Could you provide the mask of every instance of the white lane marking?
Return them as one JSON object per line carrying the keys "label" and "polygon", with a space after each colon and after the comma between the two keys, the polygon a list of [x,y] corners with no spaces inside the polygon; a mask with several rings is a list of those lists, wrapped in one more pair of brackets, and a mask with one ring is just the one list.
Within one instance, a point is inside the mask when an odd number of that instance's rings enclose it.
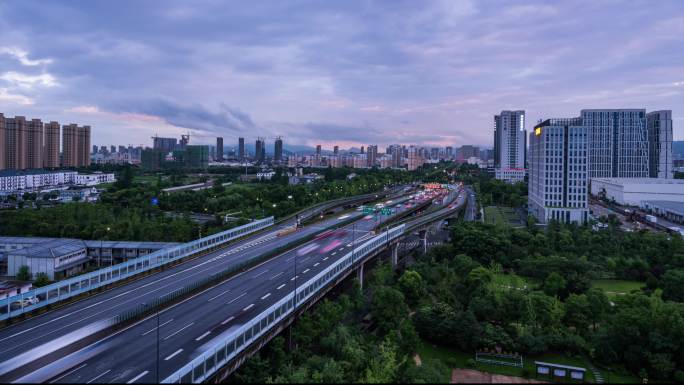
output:
{"label": "white lane marking", "polygon": [[211,331],[207,331],[207,332],[203,334],[197,338],[196,337],[195,341],[199,341],[211,333]]}
{"label": "white lane marking", "polygon": [[231,290],[226,290],[221,293],[213,297],[208,300],[209,302],[215,299],[224,294],[228,293]]}
{"label": "white lane marking", "polygon": [[195,322],[191,322],[191,323],[180,329],[168,336],[163,339],[163,340],[167,340],[172,337],[184,330],[193,325],[194,323]]}
{"label": "white lane marking", "polygon": [[346,247],[351,247],[352,245],[352,243],[350,243],[346,245],[348,246]]}
{"label": "white lane marking", "polygon": [[310,269],[307,268],[307,269],[302,272],[302,274],[303,274],[307,273]]}
{"label": "white lane marking", "polygon": [[323,261],[327,260],[329,257],[328,258],[327,256],[323,258]]}
{"label": "white lane marking", "polygon": [[230,304],[234,302],[240,298],[246,295],[248,293],[246,292],[244,293],[230,301],[225,304]]}
{"label": "white lane marking", "polygon": [[54,383],[71,374],[88,365],[86,364],[84,364],[74,369],[59,377],[50,382],[50,383]]}
{"label": "white lane marking", "polygon": [[149,371],[145,371],[140,374],[127,382],[127,384],[129,384],[133,383],[144,376],[149,373]]}
{"label": "white lane marking", "polygon": [[225,325],[226,324],[233,320],[236,317],[232,316],[230,317],[222,322],[221,321],[221,325]]}
{"label": "white lane marking", "polygon": [[183,351],[182,347],[181,349],[179,349],[175,352],[170,355],[163,360],[167,361],[171,359],[182,352]]}
{"label": "white lane marking", "polygon": [[111,371],[111,369],[108,370],[104,372],[92,379],[87,382],[87,384],[89,384],[100,378],[105,375]]}
{"label": "white lane marking", "polygon": [[300,263],[305,261],[309,259],[311,257],[304,257],[306,258],[301,258],[299,261]]}
{"label": "white lane marking", "polygon": [[343,247],[342,247],[337,250],[340,251],[341,251],[345,248]]}
{"label": "white lane marking", "polygon": [[286,262],[288,262],[295,258],[295,256],[291,257],[287,259],[286,258]]}
{"label": "white lane marking", "polygon": [[275,289],[278,290],[285,286],[285,284],[282,284]]}
{"label": "white lane marking", "polygon": [[281,272],[271,277],[270,280],[272,280],[277,277],[285,273],[283,272],[285,271]]}
{"label": "white lane marking", "polygon": [[253,276],[253,278],[256,278],[264,274],[270,270],[267,269],[263,271],[262,272],[257,274],[258,275]]}
{"label": "white lane marking", "polygon": [[291,278],[291,281],[294,281],[297,277],[298,279],[298,276],[294,276],[296,277]]}
{"label": "white lane marking", "polygon": [[251,304],[249,305],[242,310],[245,311],[246,311],[250,309],[255,305],[253,304]]}
{"label": "white lane marking", "polygon": [[337,252],[333,252],[331,255],[333,256],[337,254]]}
{"label": "white lane marking", "polygon": [[[140,335],[143,336],[144,336],[156,330],[157,328],[158,327],[154,327],[154,328]],[[173,321],[173,319],[171,319],[159,325],[160,328],[165,325]]]}
{"label": "white lane marking", "polygon": [[317,262],[313,265],[315,267],[319,265],[321,263]]}
{"label": "white lane marking", "polygon": [[265,300],[267,298],[272,294],[270,293],[268,293],[262,297],[261,296],[261,300]]}

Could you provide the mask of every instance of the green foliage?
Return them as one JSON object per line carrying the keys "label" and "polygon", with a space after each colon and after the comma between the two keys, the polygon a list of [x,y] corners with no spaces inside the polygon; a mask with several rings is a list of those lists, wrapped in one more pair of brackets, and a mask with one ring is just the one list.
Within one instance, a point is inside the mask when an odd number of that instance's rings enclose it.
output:
{"label": "green foliage", "polygon": [[47,285],[51,282],[50,281],[46,273],[42,272],[36,274],[35,279],[34,277],[33,287],[42,287]]}
{"label": "green foliage", "polygon": [[16,279],[22,281],[29,281],[31,278],[31,274],[28,266],[27,265],[24,265],[20,266],[17,272]]}

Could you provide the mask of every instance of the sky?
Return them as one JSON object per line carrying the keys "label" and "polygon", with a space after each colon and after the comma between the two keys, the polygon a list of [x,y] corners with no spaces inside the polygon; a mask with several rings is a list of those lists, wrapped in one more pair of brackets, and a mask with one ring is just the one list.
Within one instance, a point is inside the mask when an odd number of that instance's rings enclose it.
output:
{"label": "sky", "polygon": [[577,116],[582,108],[637,108],[673,110],[674,138],[684,140],[684,0],[640,0],[506,1],[502,0],[368,1],[254,1],[192,0],[101,1],[0,0],[0,112],[6,115],[91,125],[93,145],[151,145],[151,135],[174,136],[190,132],[192,143],[212,143],[219,135],[231,146],[243,135],[249,143],[261,135],[270,142],[279,134],[287,145],[352,146],[393,143],[438,146],[473,144],[492,147],[493,116],[505,109],[524,109],[527,113],[526,129],[530,130],[539,119]]}

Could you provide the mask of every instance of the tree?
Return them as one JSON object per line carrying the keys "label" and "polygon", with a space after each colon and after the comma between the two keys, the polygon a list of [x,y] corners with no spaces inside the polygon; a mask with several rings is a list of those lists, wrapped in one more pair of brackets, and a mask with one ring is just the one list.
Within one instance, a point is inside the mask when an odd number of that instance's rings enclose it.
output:
{"label": "tree", "polygon": [[547,295],[554,296],[560,296],[564,291],[566,286],[566,282],[564,278],[559,274],[555,272],[553,272],[548,275],[543,284],[543,290]]}
{"label": "tree", "polygon": [[661,281],[661,285],[663,289],[663,299],[675,301],[680,302],[684,302],[684,270],[680,269],[671,269],[665,273]]}
{"label": "tree", "polygon": [[46,273],[42,272],[36,274],[33,284],[33,287],[37,287],[35,288],[42,287],[47,285],[51,282],[50,281]]}
{"label": "tree", "polygon": [[398,283],[400,289],[406,298],[408,303],[414,305],[418,303],[425,295],[425,289],[423,281],[421,276],[418,272],[410,270],[406,270],[399,280]]}
{"label": "tree", "polygon": [[376,323],[381,334],[384,335],[391,331],[396,329],[409,314],[409,309],[405,302],[404,295],[399,291],[391,287],[385,286],[379,286],[374,289],[371,305],[371,313]]}
{"label": "tree", "polygon": [[591,309],[589,301],[586,295],[579,295],[571,294],[565,301],[565,310],[564,321],[566,325],[573,327],[582,335],[586,334],[590,323]]}
{"label": "tree", "polygon": [[17,273],[16,278],[21,281],[29,281],[31,278],[31,274],[28,266],[27,265],[24,265],[20,266]]}

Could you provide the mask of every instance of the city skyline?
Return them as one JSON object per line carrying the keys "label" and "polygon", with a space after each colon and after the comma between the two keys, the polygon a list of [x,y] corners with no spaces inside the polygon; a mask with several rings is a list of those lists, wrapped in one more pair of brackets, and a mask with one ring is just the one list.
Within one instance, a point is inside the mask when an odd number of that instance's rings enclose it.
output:
{"label": "city skyline", "polygon": [[[490,145],[493,128],[491,116],[501,110],[525,109],[528,129],[545,116],[570,116],[581,109],[630,108],[673,110],[674,140],[684,139],[677,128],[684,121],[677,107],[684,104],[681,45],[684,41],[684,13],[678,1],[663,2],[656,8],[647,3],[623,2],[609,4],[520,2],[504,7],[496,2],[430,2],[418,7],[411,3],[342,4],[309,2],[294,4],[253,4],[234,9],[210,1],[194,9],[175,2],[124,7],[118,4],[28,2],[5,4],[0,8],[1,31],[5,38],[0,45],[0,101],[7,116],[40,117],[43,121],[80,122],[93,127],[93,143],[145,145],[150,135],[174,136],[190,132],[196,143],[211,143],[215,138],[284,136],[285,142],[350,148],[372,143],[382,147],[394,143],[427,146]],[[61,23],[67,17],[70,25],[47,32],[42,26]],[[30,15],[34,23],[11,23],[20,15]],[[606,12],[622,22],[606,23]],[[572,34],[553,33],[559,29],[574,29]],[[502,19],[520,20],[501,27]]]}

